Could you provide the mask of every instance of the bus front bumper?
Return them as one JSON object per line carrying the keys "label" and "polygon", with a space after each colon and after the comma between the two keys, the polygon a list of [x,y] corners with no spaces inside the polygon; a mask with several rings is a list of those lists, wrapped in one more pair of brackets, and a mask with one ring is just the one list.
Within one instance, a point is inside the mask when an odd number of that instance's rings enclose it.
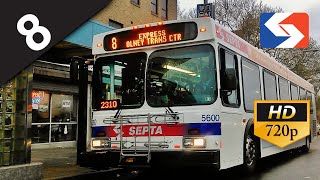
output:
{"label": "bus front bumper", "polygon": [[105,167],[105,168],[122,166],[137,167],[144,167],[163,166],[168,167],[168,166],[172,167],[195,166],[201,166],[212,167],[218,169],[220,168],[220,150],[208,150],[204,151],[171,151],[151,152],[151,156],[150,163],[147,163],[147,157],[124,157],[120,163],[120,151],[96,151],[88,152],[83,154],[80,161],[82,166],[97,167]]}

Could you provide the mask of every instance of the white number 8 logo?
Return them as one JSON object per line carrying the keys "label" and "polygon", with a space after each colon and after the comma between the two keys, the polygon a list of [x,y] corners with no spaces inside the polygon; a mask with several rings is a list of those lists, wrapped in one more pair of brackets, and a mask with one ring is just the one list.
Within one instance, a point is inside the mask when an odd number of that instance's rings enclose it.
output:
{"label": "white number 8 logo", "polygon": [[[51,36],[50,31],[46,28],[42,26],[39,26],[39,20],[35,15],[31,14],[28,14],[19,19],[19,20],[17,24],[17,29],[19,33],[25,36],[26,36],[26,42],[29,48],[35,51],[39,51],[43,49],[49,44],[51,40]],[[34,41],[33,37],[36,33],[40,33],[43,37],[43,38],[42,42],[38,43]],[[32,24],[32,28],[28,30],[28,29],[25,28],[25,23],[28,22],[29,20]]]}

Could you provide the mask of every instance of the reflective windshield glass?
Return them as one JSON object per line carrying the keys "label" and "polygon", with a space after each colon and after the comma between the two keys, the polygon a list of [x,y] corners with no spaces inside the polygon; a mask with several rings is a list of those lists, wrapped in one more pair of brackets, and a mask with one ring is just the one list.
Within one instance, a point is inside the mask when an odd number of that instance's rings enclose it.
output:
{"label": "reflective windshield glass", "polygon": [[103,101],[119,99],[121,103],[121,108],[132,107],[138,107],[142,106],[144,99],[143,95],[144,85],[145,71],[146,57],[147,57],[146,53],[136,53],[134,54],[122,55],[116,56],[99,58],[96,63],[94,71],[95,84],[93,91],[94,92],[93,97],[94,101],[93,102],[94,109],[101,109],[101,105]]}
{"label": "reflective windshield glass", "polygon": [[213,103],[217,96],[216,78],[215,74],[214,57],[214,49],[209,45],[199,45],[201,46],[196,46],[164,50],[157,51],[151,54],[148,61],[147,78],[147,101],[150,106],[171,106],[186,105],[209,104]]}

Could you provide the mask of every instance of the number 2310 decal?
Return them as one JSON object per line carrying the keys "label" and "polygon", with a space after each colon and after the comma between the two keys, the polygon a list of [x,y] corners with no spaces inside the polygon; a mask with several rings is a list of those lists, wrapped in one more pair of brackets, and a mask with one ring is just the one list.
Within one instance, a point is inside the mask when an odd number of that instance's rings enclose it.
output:
{"label": "number 2310 decal", "polygon": [[118,100],[109,100],[101,102],[101,106],[100,108],[101,110],[106,109],[114,110],[115,109],[119,108],[120,104],[120,100],[116,99]]}
{"label": "number 2310 decal", "polygon": [[220,116],[219,115],[211,114],[205,114],[207,115],[202,115],[201,118],[204,123],[204,121],[211,122],[219,122],[220,120]]}

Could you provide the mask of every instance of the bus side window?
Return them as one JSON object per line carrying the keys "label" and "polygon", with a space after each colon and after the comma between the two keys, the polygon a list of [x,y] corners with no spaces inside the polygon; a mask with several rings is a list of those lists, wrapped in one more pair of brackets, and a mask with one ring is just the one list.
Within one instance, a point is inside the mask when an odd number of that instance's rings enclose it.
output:
{"label": "bus side window", "polygon": [[221,70],[220,68],[221,81],[223,81],[224,77],[225,75],[226,77],[226,69],[230,69],[231,68],[235,69],[237,77],[237,88],[236,90],[228,91],[220,91],[221,93],[222,104],[225,106],[230,107],[238,107],[240,106],[240,102],[239,83],[238,70],[238,66],[237,62],[238,62],[236,55],[235,55],[230,52],[229,52],[222,48],[221,47],[219,51],[220,55],[220,60]]}
{"label": "bus side window", "polygon": [[258,65],[255,64],[244,58],[242,58],[242,73],[243,85],[244,103],[244,107],[246,111],[250,111],[250,112],[254,110],[254,100],[261,100],[262,95],[261,94],[260,72],[259,69]]}
{"label": "bus side window", "polygon": [[291,98],[289,94],[289,84],[288,80],[285,79],[281,77],[279,77],[279,82],[280,96],[280,100],[291,100]]}
{"label": "bus side window", "polygon": [[278,98],[277,93],[277,89],[276,76],[272,73],[270,73],[264,70],[263,72],[264,88],[264,92],[265,100],[277,100]]}
{"label": "bus side window", "polygon": [[307,92],[307,100],[310,100],[310,113],[313,114],[313,104],[312,95],[308,90]]}
{"label": "bus side window", "polygon": [[291,86],[291,99],[294,100],[299,100],[299,98],[298,87],[296,85],[292,84],[291,84],[290,88]]}
{"label": "bus side window", "polygon": [[300,100],[306,100],[306,90],[305,90],[302,88],[300,88],[300,90],[299,94]]}

